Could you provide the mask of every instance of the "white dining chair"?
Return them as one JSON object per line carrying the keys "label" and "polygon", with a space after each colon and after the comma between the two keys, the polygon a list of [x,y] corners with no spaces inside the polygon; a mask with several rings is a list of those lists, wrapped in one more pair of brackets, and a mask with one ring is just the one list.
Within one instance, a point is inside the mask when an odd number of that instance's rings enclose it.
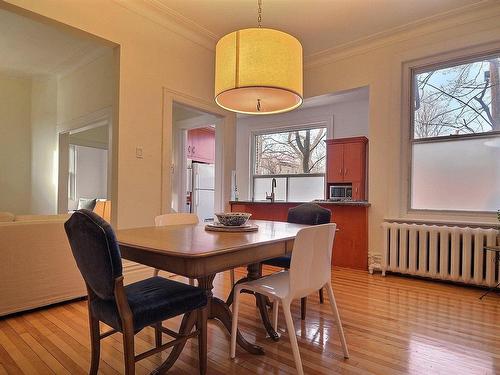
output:
{"label": "white dining chair", "polygon": [[[155,226],[160,227],[160,226],[183,225],[198,224],[199,220],[197,215],[193,213],[170,213],[161,215],[155,217]],[[235,282],[235,274],[233,268],[230,271],[231,282],[231,286],[234,286]],[[153,276],[158,276],[160,269],[154,269]],[[189,278],[189,284],[194,286],[194,280]]]}
{"label": "white dining chair", "polygon": [[292,301],[309,295],[323,288],[327,290],[333,315],[339,334],[345,359],[349,357],[348,349],[344,334],[331,283],[331,268],[332,248],[337,224],[329,223],[300,229],[295,239],[292,253],[290,269],[282,271],[254,280],[236,285],[234,294],[232,327],[230,353],[231,358],[235,358],[236,343],[238,322],[240,291],[245,290],[252,291],[267,296],[273,303],[273,327],[277,330],[279,302],[281,302],[283,309],[288,333],[295,363],[298,374],[303,375],[303,369],[295,331],[290,308]]}

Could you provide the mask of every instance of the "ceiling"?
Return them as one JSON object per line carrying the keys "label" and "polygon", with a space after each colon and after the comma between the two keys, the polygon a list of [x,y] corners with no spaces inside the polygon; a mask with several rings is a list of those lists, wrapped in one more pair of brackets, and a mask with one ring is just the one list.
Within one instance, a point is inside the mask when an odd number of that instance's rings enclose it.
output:
{"label": "ceiling", "polygon": [[98,54],[102,53],[107,49],[102,42],[87,36],[28,18],[6,10],[0,9],[0,72],[23,76],[59,74],[85,61],[96,58]]}
{"label": "ceiling", "polygon": [[317,96],[304,99],[303,103],[298,109],[303,109],[316,107],[337,104],[346,102],[363,101],[363,100],[368,101],[369,99],[369,87],[362,87],[344,91]]}
{"label": "ceiling", "polygon": [[[489,3],[497,0],[300,0],[263,0],[262,13],[262,26],[283,30],[297,37],[303,44],[305,56],[309,56],[335,47],[383,33],[387,34],[406,25],[443,13],[480,3]],[[196,24],[197,30],[217,39],[228,33],[241,28],[257,27],[257,0],[148,0],[170,10],[170,15],[185,23]]]}

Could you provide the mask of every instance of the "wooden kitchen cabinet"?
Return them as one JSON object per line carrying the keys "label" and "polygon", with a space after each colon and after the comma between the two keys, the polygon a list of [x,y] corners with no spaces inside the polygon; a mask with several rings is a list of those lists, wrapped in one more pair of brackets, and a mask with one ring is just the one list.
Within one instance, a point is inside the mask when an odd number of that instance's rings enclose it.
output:
{"label": "wooden kitchen cabinet", "polygon": [[328,144],[327,140],[327,183],[342,183],[344,180],[343,172],[344,164],[344,146],[342,143],[338,143]]}
{"label": "wooden kitchen cabinet", "polygon": [[366,144],[361,141],[356,142],[348,142],[343,145],[343,156],[344,178],[344,182],[359,182],[364,181],[366,168],[365,166],[366,160]]}
{"label": "wooden kitchen cabinet", "polygon": [[353,138],[331,139],[326,141],[327,145],[327,185],[336,184],[343,184],[350,183],[353,187],[353,200],[364,200],[366,189],[366,150],[368,139],[365,137],[351,137]]}
{"label": "wooden kitchen cabinet", "polygon": [[197,162],[209,163],[211,164],[215,163],[215,129],[208,127],[206,128],[200,128],[192,129],[188,130],[187,143],[187,151],[186,149],[187,158]]}

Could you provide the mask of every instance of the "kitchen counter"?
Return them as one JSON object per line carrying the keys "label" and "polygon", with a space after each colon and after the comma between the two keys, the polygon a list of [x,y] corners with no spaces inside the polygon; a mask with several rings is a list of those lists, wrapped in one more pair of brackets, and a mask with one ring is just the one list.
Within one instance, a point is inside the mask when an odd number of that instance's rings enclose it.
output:
{"label": "kitchen counter", "polygon": [[[331,221],[337,224],[337,231],[333,247],[333,251],[332,264],[338,266],[366,270],[368,269],[368,212],[370,204],[366,201],[357,201],[335,202],[325,200],[313,202],[332,211],[332,217]],[[286,221],[289,209],[306,202],[264,201],[259,201],[239,200],[237,201],[230,201],[231,212],[246,212],[252,214],[252,219],[257,219],[277,221]]]}
{"label": "kitchen counter", "polygon": [[316,203],[322,205],[326,205],[349,206],[356,206],[369,207],[370,203],[366,201],[333,201],[323,200],[319,201],[303,202],[277,201],[271,202],[270,200],[264,201],[265,200],[260,201],[260,200],[255,201],[249,200],[240,200],[236,201],[231,201],[228,203],[233,204],[285,204],[296,205],[304,203]]}

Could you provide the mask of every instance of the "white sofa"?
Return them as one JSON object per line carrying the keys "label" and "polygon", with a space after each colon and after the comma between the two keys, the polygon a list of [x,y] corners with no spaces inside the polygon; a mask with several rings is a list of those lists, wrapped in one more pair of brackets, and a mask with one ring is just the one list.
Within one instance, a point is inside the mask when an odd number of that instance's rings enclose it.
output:
{"label": "white sofa", "polygon": [[86,291],[84,283],[74,261],[64,229],[63,225],[70,215],[24,215],[13,217],[14,221],[0,222],[0,316],[76,298],[86,295]]}
{"label": "white sofa", "polygon": [[[17,216],[7,213],[0,213],[0,316],[44,306],[85,296],[86,292],[85,285],[74,260],[64,229],[64,223],[70,216],[69,214],[61,215],[21,215]],[[124,268],[125,280],[129,283],[152,275],[152,269],[132,262],[124,261]]]}

